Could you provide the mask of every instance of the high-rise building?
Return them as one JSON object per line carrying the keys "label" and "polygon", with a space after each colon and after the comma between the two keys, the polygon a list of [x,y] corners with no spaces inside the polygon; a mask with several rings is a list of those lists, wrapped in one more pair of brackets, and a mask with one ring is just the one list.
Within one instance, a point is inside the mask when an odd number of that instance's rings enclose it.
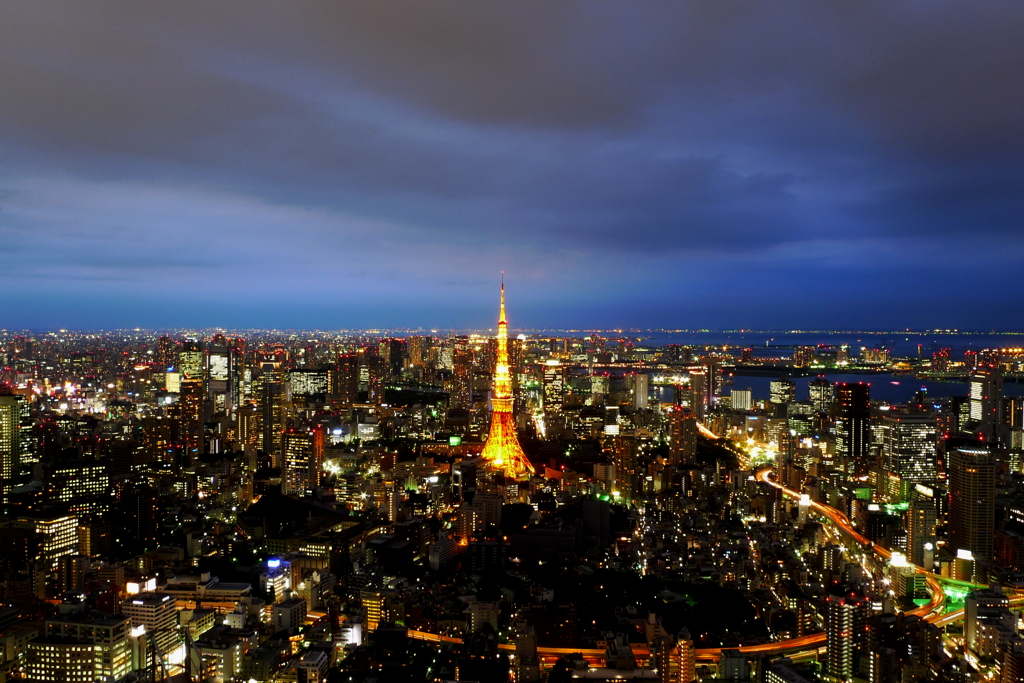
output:
{"label": "high-rise building", "polygon": [[556,418],[562,414],[565,389],[565,369],[558,360],[548,360],[544,366],[542,382],[543,388],[543,408],[546,418]]}
{"label": "high-rise building", "polygon": [[286,354],[263,352],[259,361],[260,371],[260,391],[259,402],[262,415],[261,423],[263,431],[262,446],[264,453],[270,456],[274,467],[283,468],[283,435],[287,422],[287,395],[285,386],[283,365],[287,358]]}
{"label": "high-rise building", "polygon": [[331,393],[343,404],[351,404],[357,402],[359,387],[359,354],[342,354],[338,358],[336,370],[332,379]]}
{"label": "high-rise building", "polygon": [[899,475],[902,481],[910,483],[926,483],[933,482],[938,478],[937,457],[938,431],[936,418],[932,415],[912,413],[908,414],[891,411],[882,420],[884,439],[884,462],[886,470]]}
{"label": "high-rise building", "polygon": [[69,683],[91,683],[95,681],[121,681],[127,677],[132,668],[132,638],[129,618],[117,616],[113,617],[69,615],[46,620],[44,634],[29,643],[26,662],[27,678],[31,681],[65,681]]}
{"label": "high-rise building", "polygon": [[21,457],[21,438],[20,405],[19,401],[22,397],[11,395],[2,395],[0,399],[0,488],[0,503],[5,503],[11,489],[16,483],[20,473]]}
{"label": "high-rise building", "polygon": [[453,359],[452,382],[449,401],[449,408],[468,410],[472,408],[473,382],[473,352],[466,338],[455,341],[455,347],[453,351]]}
{"label": "high-rise building", "polygon": [[926,564],[925,557],[933,557],[934,548],[936,543],[936,530],[937,514],[934,500],[928,499],[919,499],[911,502],[907,513],[907,557],[915,565],[923,567],[929,571],[933,570],[930,562]]}
{"label": "high-rise building", "polygon": [[174,415],[177,425],[177,443],[181,456],[180,465],[191,465],[197,456],[204,452],[203,392],[201,379],[186,378],[181,381],[178,400],[174,407]]}
{"label": "high-rise building", "polygon": [[641,373],[630,375],[630,384],[633,400],[633,407],[636,409],[647,409],[649,397],[649,375]]}
{"label": "high-rise building", "polygon": [[502,283],[501,291],[500,310],[497,334],[498,345],[493,384],[491,425],[486,443],[481,455],[495,468],[504,471],[507,477],[518,479],[525,477],[532,473],[532,468],[519,443],[513,411],[513,395],[509,364],[507,342],[507,326],[504,287]]}
{"label": "high-rise building", "polygon": [[689,380],[685,398],[687,407],[695,413],[698,421],[704,420],[707,406],[707,391],[708,379],[705,370],[702,368],[689,370]]}
{"label": "high-rise building", "polygon": [[839,465],[849,474],[867,471],[869,467],[868,457],[871,438],[870,419],[869,385],[861,383],[836,383],[836,392],[837,412],[835,425],[836,437],[836,454]]}
{"label": "high-rise building", "polygon": [[367,401],[372,404],[380,404],[384,402],[386,388],[390,379],[390,366],[387,360],[377,353],[367,353],[364,357],[367,385]]}
{"label": "high-rise building", "polygon": [[304,399],[317,399],[322,401],[330,391],[330,372],[326,369],[301,368],[289,370],[287,379],[292,398],[300,397]]}
{"label": "high-rise building", "polygon": [[669,416],[670,423],[669,427],[670,431],[669,454],[668,460],[670,465],[688,465],[695,462],[697,438],[697,416],[691,409],[675,406]]}
{"label": "high-rise building", "polygon": [[830,410],[835,398],[835,389],[831,382],[823,377],[816,377],[808,383],[808,390],[809,400],[815,410],[827,414]]}
{"label": "high-rise building", "polygon": [[65,505],[69,511],[78,514],[102,515],[109,511],[111,498],[111,481],[107,462],[85,460],[66,463],[57,463],[44,468],[44,485],[48,501]]}
{"label": "high-rise building", "polygon": [[1003,377],[999,365],[979,365],[971,375],[970,380],[970,418],[974,425],[974,431],[988,443],[1005,444],[1007,440],[1007,431],[1002,414],[1003,392]]}
{"label": "high-rise building", "polygon": [[870,613],[870,599],[849,591],[844,593],[831,593],[826,596],[825,613],[825,624],[827,649],[824,673],[842,681],[849,681],[858,671],[861,656],[863,655],[868,641],[866,627],[867,619]]}
{"label": "high-rise building", "polygon": [[[240,398],[237,391],[239,380],[239,370],[235,347],[221,334],[217,334],[210,343],[205,356],[205,374],[207,393],[207,404],[204,417],[208,420],[214,415],[233,415],[234,409]],[[241,341],[234,340],[237,345]]]}
{"label": "high-rise building", "polygon": [[795,383],[791,380],[782,378],[771,381],[769,387],[770,402],[777,405],[787,404],[795,400],[796,394]]}
{"label": "high-rise building", "polygon": [[203,348],[201,342],[194,340],[188,340],[181,345],[178,355],[179,371],[183,379],[188,379],[203,380],[205,360]]}
{"label": "high-rise building", "polygon": [[749,411],[753,408],[752,391],[751,387],[746,389],[732,389],[730,393],[731,410],[742,411]]}
{"label": "high-rise building", "polygon": [[42,535],[43,541],[40,559],[47,571],[54,571],[58,568],[60,559],[65,556],[76,554],[78,550],[78,527],[79,517],[75,515],[54,510],[20,514],[13,522],[12,527],[30,530]]}
{"label": "high-rise building", "polygon": [[995,497],[997,464],[989,449],[978,447],[955,447],[948,453],[950,546],[954,550],[968,550],[976,560],[991,560],[993,551],[993,535],[995,528]]}
{"label": "high-rise building", "polygon": [[289,428],[284,435],[284,466],[282,474],[282,489],[284,494],[302,496],[319,485],[323,460],[325,441],[325,430],[321,425],[304,429]]}
{"label": "high-rise building", "polygon": [[179,623],[179,615],[176,607],[177,601],[174,595],[165,593],[146,592],[133,595],[121,604],[121,613],[131,620],[131,625],[136,628],[143,627],[151,637],[156,646],[156,655],[160,658],[165,658],[179,648],[183,642],[181,632],[178,627]]}

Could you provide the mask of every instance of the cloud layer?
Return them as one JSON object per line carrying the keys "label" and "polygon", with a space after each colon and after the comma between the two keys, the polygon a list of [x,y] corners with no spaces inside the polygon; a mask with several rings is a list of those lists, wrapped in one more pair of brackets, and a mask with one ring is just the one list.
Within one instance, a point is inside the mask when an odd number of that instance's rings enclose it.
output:
{"label": "cloud layer", "polygon": [[0,36],[0,275],[8,295],[3,327],[194,325],[290,327],[483,326],[492,318],[497,270],[506,270],[519,324],[528,327],[1022,327],[1017,263],[1024,252],[1024,94],[1023,9],[1010,4],[860,3],[854,7],[801,3],[420,3],[19,3],[6,8]]}

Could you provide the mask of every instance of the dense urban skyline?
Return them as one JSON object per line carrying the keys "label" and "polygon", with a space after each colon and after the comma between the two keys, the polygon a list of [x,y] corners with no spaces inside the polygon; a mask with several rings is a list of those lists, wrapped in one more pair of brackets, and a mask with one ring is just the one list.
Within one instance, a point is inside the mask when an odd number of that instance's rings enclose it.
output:
{"label": "dense urban skyline", "polygon": [[8,6],[0,31],[0,271],[7,294],[3,325],[10,328],[212,327],[255,328],[479,327],[491,317],[489,292],[501,268],[515,284],[513,327],[863,328],[944,327],[1007,330],[1022,311],[1015,275],[1022,250],[1021,53],[1019,46],[1024,10],[1008,4],[824,7],[806,2],[787,6],[562,3],[536,6],[478,3],[441,6],[380,3],[347,5],[149,4],[103,2],[85,5],[24,3]]}

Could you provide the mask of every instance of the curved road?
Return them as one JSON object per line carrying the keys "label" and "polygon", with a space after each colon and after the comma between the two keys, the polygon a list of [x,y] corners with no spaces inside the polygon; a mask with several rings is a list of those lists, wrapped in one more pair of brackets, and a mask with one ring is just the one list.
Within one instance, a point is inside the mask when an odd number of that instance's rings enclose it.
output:
{"label": "curved road", "polygon": [[[734,649],[746,655],[800,655],[817,653],[826,643],[826,634],[822,632],[788,640],[733,648],[700,648],[695,651],[697,660],[702,662],[717,661],[725,649]],[[931,594],[929,602],[912,610],[908,614],[922,616],[928,621],[943,626],[963,616],[962,609],[944,616],[938,611],[945,602],[945,594],[939,582],[942,577],[918,567],[915,571],[925,575]],[[831,507],[812,501],[812,507],[853,539],[887,561],[892,553],[887,549],[870,541],[854,529],[845,514]],[[546,660],[556,659],[564,655],[579,653],[585,658],[603,662],[606,652],[599,649],[537,647],[538,658]],[[433,642],[461,643],[463,639],[425,632],[410,630],[407,637]],[[756,476],[763,482],[781,490],[787,496],[799,500],[800,494],[770,479],[771,467],[759,471]],[[634,655],[639,659],[650,657],[646,645],[632,644]],[[503,644],[498,647],[503,650],[515,650],[514,644]]]}

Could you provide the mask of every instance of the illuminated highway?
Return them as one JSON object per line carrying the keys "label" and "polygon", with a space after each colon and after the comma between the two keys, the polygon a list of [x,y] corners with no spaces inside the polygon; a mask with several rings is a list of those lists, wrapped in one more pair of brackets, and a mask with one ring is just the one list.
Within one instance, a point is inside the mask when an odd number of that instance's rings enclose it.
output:
{"label": "illuminated highway", "polygon": [[[695,650],[697,660],[705,663],[718,661],[724,649],[735,649],[746,655],[785,655],[801,659],[813,658],[822,651],[826,641],[826,633],[821,632],[784,641],[729,648],[700,648]],[[963,609],[944,615],[940,613],[945,601],[945,594],[939,581],[951,582],[945,578],[917,567],[915,571],[925,575],[931,594],[929,602],[912,610],[908,614],[921,616],[930,622],[943,626],[963,617]],[[813,501],[810,506],[844,533],[884,560],[891,559],[891,551],[870,541],[854,529],[846,515],[836,509]],[[543,647],[539,645],[537,649],[538,656],[545,664],[550,664],[563,655],[579,654],[585,659],[597,665],[603,666],[605,651],[600,649],[566,648]],[[407,637],[430,642],[460,644],[463,639],[426,632],[410,630]],[[771,468],[766,468],[757,472],[757,477],[763,482],[781,490],[787,496],[799,500],[800,494],[770,479]],[[634,655],[640,664],[649,658],[648,647],[643,644],[631,644]],[[499,645],[499,650],[514,651],[515,645],[508,643]],[[1014,604],[1024,604],[1024,598],[1015,598]],[[953,582],[961,585],[975,586],[966,582]]]}

